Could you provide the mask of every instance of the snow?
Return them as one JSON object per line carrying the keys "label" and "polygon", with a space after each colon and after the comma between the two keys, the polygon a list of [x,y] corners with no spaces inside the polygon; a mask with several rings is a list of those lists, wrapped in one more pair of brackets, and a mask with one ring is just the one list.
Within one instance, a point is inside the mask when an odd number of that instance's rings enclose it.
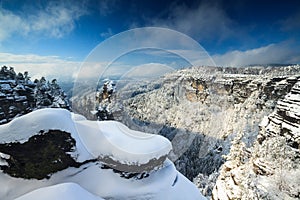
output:
{"label": "snow", "polygon": [[17,200],[31,200],[35,199],[52,200],[56,199],[71,200],[103,200],[103,199],[92,194],[87,191],[77,184],[73,183],[62,183],[64,184],[59,184],[52,186],[42,188],[35,190],[16,199]]}
{"label": "snow", "polygon": [[[94,200],[103,198],[106,199],[148,199],[153,200],[168,199],[172,200],[181,199],[205,199],[194,185],[176,170],[175,166],[170,160],[166,159],[160,169],[150,172],[148,177],[141,179],[132,178],[128,179],[122,177],[111,169],[101,169],[102,163],[100,161],[90,162],[78,168],[70,167],[66,169],[55,173],[48,179],[39,180],[31,179],[14,178],[0,171],[0,199],[6,200],[15,199],[21,200],[34,199],[90,199]],[[10,123],[0,126],[0,143],[5,143],[17,141],[22,142],[27,141],[29,137],[39,133],[40,130],[58,129],[64,131],[70,132],[72,137],[76,140],[76,150],[71,155],[79,162],[81,162],[95,158],[102,154],[106,155],[110,154],[113,158],[125,163],[130,162],[138,162],[143,163],[152,158],[167,154],[171,150],[170,142],[163,137],[130,130],[121,123],[111,121],[103,122],[90,121],[81,115],[75,114],[63,109],[46,108],[37,110],[13,120]],[[8,155],[1,154],[2,157],[7,157]]]}
{"label": "snow", "polygon": [[170,152],[172,147],[170,141],[163,137],[158,135],[148,134],[142,132],[136,131],[131,130],[120,122],[112,121],[80,121],[76,122],[76,126],[81,140],[85,145],[90,153],[95,157],[102,156],[113,156],[114,160],[121,161],[126,164],[127,163],[134,163],[145,164],[150,160],[154,158],[159,158],[166,155]]}
{"label": "snow", "polygon": [[[188,180],[176,170],[172,162],[167,160],[162,169],[152,172],[149,177],[140,180],[134,179],[126,179],[121,177],[110,169],[101,169],[99,164],[88,164],[79,168],[70,168],[59,172],[51,176],[49,180],[45,179],[40,181],[36,180],[26,180],[18,178],[12,178],[4,174],[0,174],[0,199],[7,200],[14,199],[18,197],[22,197],[18,200],[22,199],[25,194],[29,193],[28,199],[36,199],[31,192],[41,188],[71,182],[79,185],[88,192],[104,199],[140,199],[159,200],[163,199],[170,200],[180,200],[182,199],[197,200],[205,199],[200,193],[196,186]],[[63,198],[52,198],[55,199],[65,199]],[[58,192],[53,190],[50,192]],[[41,200],[45,198],[37,198]]]}
{"label": "snow", "polygon": [[13,102],[14,98],[13,96],[7,96],[6,99],[8,100],[12,100]]}
{"label": "snow", "polygon": [[73,113],[71,113],[72,120],[76,121],[87,120],[86,117],[85,117],[82,115],[77,114]]}
{"label": "snow", "polygon": [[15,85],[16,81],[14,80],[0,80],[0,84],[7,83],[11,83]]}
{"label": "snow", "polygon": [[13,89],[11,88],[10,84],[4,83],[5,84],[1,84],[0,87],[2,90],[7,90],[8,91]]}
{"label": "snow", "polygon": [[0,143],[6,143],[18,141],[22,143],[27,141],[31,136],[38,134],[39,131],[42,130],[56,129],[72,133],[76,131],[72,121],[70,112],[64,109],[53,109],[48,108],[44,109],[37,110],[28,114],[15,119],[9,123],[0,126]]}
{"label": "snow", "polygon": [[[20,117],[7,124],[0,126],[0,143],[6,143],[18,141],[22,143],[27,141],[32,136],[38,134],[40,130],[52,130],[57,129],[71,133],[72,137],[77,141],[76,147],[77,151],[74,153],[74,157],[80,156],[77,160],[82,161],[89,159],[97,158],[100,156],[109,156],[123,163],[135,163],[144,164],[154,158],[159,158],[169,153],[172,147],[170,142],[164,137],[157,135],[148,134],[128,129],[126,126],[118,122],[112,121],[101,122],[97,121],[90,121],[78,115],[73,115],[68,111],[64,109],[60,109],[44,108]],[[22,134],[20,134],[20,129],[22,130]]]}
{"label": "snow", "polygon": [[5,159],[9,159],[10,157],[11,156],[0,152],[0,166],[3,165],[1,166],[7,165],[9,164],[5,161]]}
{"label": "snow", "polygon": [[260,124],[258,125],[261,127],[266,127],[268,125],[269,121],[268,116],[267,116],[263,117],[263,118]]}
{"label": "snow", "polygon": [[61,97],[57,96],[55,96],[53,101],[61,105],[64,105],[65,103],[65,102]]}
{"label": "snow", "polygon": [[104,84],[106,84],[108,92],[109,91],[115,92],[116,88],[116,85],[114,81],[112,80],[106,79],[102,82],[104,82]]}
{"label": "snow", "polygon": [[27,99],[27,97],[25,96],[15,96],[15,100],[18,102],[19,101],[26,101]]}
{"label": "snow", "polygon": [[11,158],[10,157],[10,155],[6,154],[0,152],[0,158],[7,159]]}
{"label": "snow", "polygon": [[76,141],[76,151],[71,153],[75,159],[76,156],[78,163],[93,158],[80,141],[71,113],[65,109],[55,108],[46,108],[44,109],[40,109],[23,116],[19,117],[8,123],[0,126],[0,143],[8,143],[17,141],[23,143],[27,141],[31,136],[39,134],[39,130],[59,130],[69,132]]}
{"label": "snow", "polygon": [[25,91],[25,88],[23,84],[19,84],[13,89],[17,90],[21,90]]}
{"label": "snow", "polygon": [[[2,124],[7,122],[7,119],[2,119],[4,120],[0,120],[0,124]],[[2,115],[2,111],[0,114]]]}

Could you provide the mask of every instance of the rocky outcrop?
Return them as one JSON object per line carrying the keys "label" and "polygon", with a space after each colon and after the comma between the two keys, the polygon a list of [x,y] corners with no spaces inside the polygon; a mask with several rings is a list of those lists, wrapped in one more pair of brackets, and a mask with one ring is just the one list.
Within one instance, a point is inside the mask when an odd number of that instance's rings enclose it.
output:
{"label": "rocky outcrop", "polygon": [[300,82],[298,78],[293,77],[286,80],[288,82],[297,82],[285,98],[277,102],[276,110],[262,121],[257,139],[253,147],[247,148],[244,142],[237,138],[233,143],[230,153],[227,157],[227,162],[222,166],[218,180],[213,191],[213,199],[300,199],[300,139]]}
{"label": "rocky outcrop", "polygon": [[50,82],[43,77],[39,80],[31,81],[28,72],[20,73],[16,74],[12,66],[9,70],[6,66],[3,66],[0,71],[0,124],[6,123],[10,121],[16,117],[23,115],[37,109],[48,107],[52,107],[70,109],[67,97],[65,93],[57,83],[56,79],[54,79]]}
{"label": "rocky outcrop", "polygon": [[[70,112],[65,109],[46,108],[37,110],[17,118],[6,124],[0,126],[0,199],[16,199],[25,194],[43,187],[71,182],[104,199],[162,199],[166,197],[173,199],[204,199],[196,187],[181,174],[176,169],[171,161],[166,157],[171,148],[170,141],[161,136],[148,134],[130,130],[120,122],[110,121],[97,122],[88,120],[84,117]],[[87,199],[83,194],[80,199]],[[41,197],[37,195],[28,199]]]}

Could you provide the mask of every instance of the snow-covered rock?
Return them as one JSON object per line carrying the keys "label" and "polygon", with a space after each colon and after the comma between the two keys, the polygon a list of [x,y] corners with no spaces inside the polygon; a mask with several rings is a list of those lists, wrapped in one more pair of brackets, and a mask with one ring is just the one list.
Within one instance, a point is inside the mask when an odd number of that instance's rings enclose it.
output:
{"label": "snow-covered rock", "polygon": [[163,137],[157,135],[149,134],[137,131],[131,130],[122,123],[114,121],[82,121],[75,122],[76,127],[81,141],[92,155],[109,166],[120,171],[141,173],[142,172],[151,170],[161,165],[172,148],[170,141]]}
{"label": "snow-covered rock", "polygon": [[276,109],[273,113],[263,119],[260,125],[260,131],[255,142],[253,147],[247,149],[243,141],[239,140],[234,141],[230,153],[227,157],[227,161],[222,167],[217,181],[213,191],[213,199],[278,199],[299,199],[300,195],[300,104],[300,80],[295,80],[297,81],[291,90],[282,100],[278,101]]}
{"label": "snow-covered rock", "polygon": [[3,66],[0,71],[0,124],[6,123],[19,116],[40,108],[50,107],[70,109],[68,101],[64,92],[57,83],[55,78],[52,81],[52,83],[46,82],[46,80],[43,76],[40,80],[31,81],[29,75],[28,77],[28,72],[20,73],[17,75],[12,67],[8,70],[6,66]]}
{"label": "snow-covered rock", "polygon": [[[22,200],[40,198],[39,194],[56,199],[77,199],[76,194],[86,197],[80,199],[149,199],[202,199],[203,197],[193,183],[180,174],[170,160],[166,159],[166,155],[170,150],[170,142],[161,136],[132,131],[125,126],[118,122],[104,122],[90,121],[79,115],[71,113],[64,109],[54,109],[48,108],[38,110],[22,116],[0,127],[0,150],[1,154],[0,189],[0,199],[8,200],[18,198]],[[144,170],[129,172],[122,171],[116,166],[111,165],[101,158],[103,154],[119,163],[128,165],[128,170],[133,163],[136,168],[149,167],[148,160],[164,157],[163,161]]]}

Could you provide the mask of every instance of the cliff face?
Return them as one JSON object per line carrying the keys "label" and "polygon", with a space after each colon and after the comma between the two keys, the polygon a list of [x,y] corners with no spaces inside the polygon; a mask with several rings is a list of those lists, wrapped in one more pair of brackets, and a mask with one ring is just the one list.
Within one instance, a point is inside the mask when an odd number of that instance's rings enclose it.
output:
{"label": "cliff face", "polygon": [[169,157],[175,164],[178,170],[190,179],[194,181],[205,195],[210,196],[215,180],[218,175],[219,169],[225,161],[224,156],[228,154],[231,148],[235,148],[231,141],[242,141],[246,148],[253,146],[259,131],[259,125],[264,117],[273,112],[278,100],[283,98],[291,89],[297,80],[294,75],[300,72],[299,65],[289,67],[276,67],[228,68],[198,67],[186,69],[169,74],[162,78],[151,83],[130,84],[122,88],[117,88],[117,93],[111,97],[110,111],[116,119],[135,129],[165,136],[172,141],[173,149]]}
{"label": "cliff face", "polygon": [[253,148],[247,148],[243,141],[236,139],[233,143],[230,153],[227,157],[228,161],[223,166],[213,192],[213,199],[300,199],[300,81],[294,78],[290,78],[289,81],[297,81],[289,94],[287,94],[283,100],[278,101],[276,109],[272,114],[264,118],[260,126],[260,130]]}

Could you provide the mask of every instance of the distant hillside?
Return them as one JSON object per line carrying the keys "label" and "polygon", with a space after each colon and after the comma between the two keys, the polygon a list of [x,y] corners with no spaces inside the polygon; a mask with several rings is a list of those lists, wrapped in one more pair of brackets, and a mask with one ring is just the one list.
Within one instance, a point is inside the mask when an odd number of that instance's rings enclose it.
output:
{"label": "distant hillside", "polygon": [[51,80],[51,82],[47,81],[43,76],[38,80],[31,81],[29,74],[26,70],[24,73],[18,72],[17,74],[12,67],[3,66],[0,71],[0,124],[4,124],[10,121],[16,117],[23,115],[37,109],[48,107],[57,108],[64,108],[69,110],[70,108],[66,93],[62,90],[58,83],[56,79]]}

